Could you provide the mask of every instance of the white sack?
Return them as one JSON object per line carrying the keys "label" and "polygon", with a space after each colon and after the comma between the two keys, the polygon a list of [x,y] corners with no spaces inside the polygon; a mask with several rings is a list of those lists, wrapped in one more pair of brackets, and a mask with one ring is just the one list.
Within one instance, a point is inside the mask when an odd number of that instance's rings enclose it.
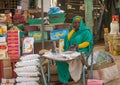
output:
{"label": "white sack", "polygon": [[40,66],[40,60],[39,59],[35,59],[33,60],[21,61],[16,63],[15,66],[17,67],[30,66]]}
{"label": "white sack", "polygon": [[34,78],[30,77],[17,77],[16,80],[16,82],[36,82],[40,80],[40,78],[38,77],[32,77]]}

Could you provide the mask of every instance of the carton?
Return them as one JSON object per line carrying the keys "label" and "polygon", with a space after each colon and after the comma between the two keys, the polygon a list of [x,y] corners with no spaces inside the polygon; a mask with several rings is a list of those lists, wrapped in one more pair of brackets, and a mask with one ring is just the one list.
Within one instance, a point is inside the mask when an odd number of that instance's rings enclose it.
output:
{"label": "carton", "polygon": [[0,54],[0,59],[7,59],[7,52],[6,51],[2,51],[1,49]]}
{"label": "carton", "polygon": [[4,69],[3,67],[2,78],[9,78],[7,79],[12,78],[12,67],[5,67]]}
{"label": "carton", "polygon": [[7,67],[11,67],[11,60],[9,59],[2,59],[4,60],[0,60],[1,64],[1,67],[6,68]]}
{"label": "carton", "polygon": [[0,37],[0,44],[2,42],[6,42],[6,37]]}
{"label": "carton", "polygon": [[11,83],[15,83],[15,79],[8,79],[2,78],[1,82],[2,81],[1,83],[3,84],[8,83],[6,84]]}
{"label": "carton", "polygon": [[23,41],[23,48],[22,49],[23,55],[29,54],[33,54],[34,52],[34,38],[32,37],[25,37]]}
{"label": "carton", "polygon": [[7,43],[5,42],[1,43],[0,44],[0,52],[2,50],[3,51],[7,51],[8,49]]}

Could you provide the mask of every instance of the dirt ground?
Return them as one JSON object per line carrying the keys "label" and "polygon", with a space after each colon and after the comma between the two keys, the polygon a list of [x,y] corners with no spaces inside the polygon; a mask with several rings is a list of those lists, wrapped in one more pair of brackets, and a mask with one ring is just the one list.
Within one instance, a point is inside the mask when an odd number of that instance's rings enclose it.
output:
{"label": "dirt ground", "polygon": [[[105,49],[104,43],[100,43],[99,45],[99,43],[94,46],[94,51],[105,51],[105,50],[104,47]],[[120,85],[120,78],[113,80],[103,85]],[[118,56],[114,56],[116,64],[117,64],[119,72],[119,76],[120,74],[120,55]],[[75,83],[75,82],[72,81],[67,84],[68,85],[83,85],[79,83],[81,82],[79,82]],[[55,85],[53,81],[50,85]],[[60,84],[58,85],[62,85],[64,84]],[[51,77],[52,77],[52,76],[51,75]],[[57,85],[57,84],[56,83],[56,85]]]}
{"label": "dirt ground", "polygon": [[[97,51],[95,50],[100,50],[105,51],[104,48],[105,48],[104,43],[100,43],[100,44],[95,45],[94,50]],[[106,85],[120,85],[120,78],[118,79],[116,79],[105,84]],[[120,55],[118,56],[114,56],[116,64],[117,64],[119,72],[119,77],[120,75]]]}

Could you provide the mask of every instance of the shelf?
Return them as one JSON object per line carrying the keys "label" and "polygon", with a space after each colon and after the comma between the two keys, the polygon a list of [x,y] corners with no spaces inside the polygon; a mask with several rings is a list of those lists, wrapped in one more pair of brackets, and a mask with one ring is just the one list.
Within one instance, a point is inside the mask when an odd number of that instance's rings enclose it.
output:
{"label": "shelf", "polygon": [[[59,40],[44,40],[44,42],[52,42],[57,41]],[[36,41],[38,42],[33,42],[36,43],[41,43],[43,41]]]}

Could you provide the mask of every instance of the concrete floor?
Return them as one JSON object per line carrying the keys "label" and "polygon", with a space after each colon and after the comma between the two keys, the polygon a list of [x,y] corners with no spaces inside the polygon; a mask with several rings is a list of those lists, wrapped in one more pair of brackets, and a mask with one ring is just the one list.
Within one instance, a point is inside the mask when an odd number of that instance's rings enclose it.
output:
{"label": "concrete floor", "polygon": [[[105,51],[104,48],[105,48],[104,43],[104,42],[100,43],[99,43],[94,46],[94,51]],[[120,78],[118,79],[116,79],[109,82],[103,85],[120,85]],[[118,56],[113,56],[115,57],[115,61],[118,67],[119,71],[119,76],[120,74],[120,55]],[[80,85],[80,82],[74,83],[76,82],[70,81],[72,82],[68,82],[70,83],[66,85]],[[53,85],[55,84],[51,84],[49,85]],[[82,85],[82,84],[81,83],[81,85]]]}

